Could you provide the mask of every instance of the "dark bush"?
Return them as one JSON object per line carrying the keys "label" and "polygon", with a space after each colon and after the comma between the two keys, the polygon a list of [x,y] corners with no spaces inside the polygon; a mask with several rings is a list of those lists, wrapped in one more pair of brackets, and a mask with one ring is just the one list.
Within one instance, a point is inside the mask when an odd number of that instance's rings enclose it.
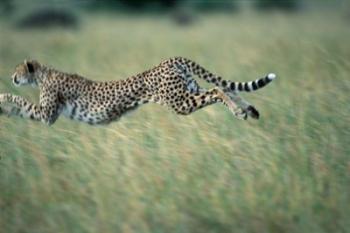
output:
{"label": "dark bush", "polygon": [[0,0],[0,15],[8,15],[12,13],[14,9],[14,6],[13,1],[9,0]]}
{"label": "dark bush", "polygon": [[153,7],[165,9],[163,8],[171,8],[176,6],[176,4],[180,1],[172,0],[155,0],[149,1],[131,0],[119,0],[123,5],[123,6],[134,9],[138,10],[142,10],[144,8]]}
{"label": "dark bush", "polygon": [[42,8],[31,12],[20,20],[19,21],[17,25],[22,28],[39,28],[62,27],[76,27],[78,23],[78,20],[76,16],[71,12],[66,10],[62,10],[51,8]]}
{"label": "dark bush", "polygon": [[91,1],[88,0],[88,8],[91,10],[120,10],[143,11],[166,10],[167,10],[175,7],[178,3],[184,1],[182,0],[178,1],[174,0],[153,0],[149,1],[135,0],[95,0]]}
{"label": "dark bush", "polygon": [[167,11],[175,9],[179,7],[184,7],[202,11],[225,11],[229,10],[236,9],[236,2],[232,0],[221,0],[217,1],[213,0],[194,0],[196,1],[188,0],[152,0],[148,1],[138,0],[95,0],[89,2],[89,9],[96,10],[100,9],[107,10],[123,10],[125,9],[134,11],[138,11],[153,12],[158,10],[161,11]]}
{"label": "dark bush", "polygon": [[217,1],[209,0],[199,0],[193,1],[193,2],[188,0],[187,2],[195,8],[193,9],[196,9],[202,11],[231,11],[237,9],[236,1],[228,0],[221,0]]}
{"label": "dark bush", "polygon": [[265,10],[274,9],[278,9],[290,11],[296,10],[298,9],[300,5],[300,1],[298,0],[256,0],[256,7],[259,9]]}

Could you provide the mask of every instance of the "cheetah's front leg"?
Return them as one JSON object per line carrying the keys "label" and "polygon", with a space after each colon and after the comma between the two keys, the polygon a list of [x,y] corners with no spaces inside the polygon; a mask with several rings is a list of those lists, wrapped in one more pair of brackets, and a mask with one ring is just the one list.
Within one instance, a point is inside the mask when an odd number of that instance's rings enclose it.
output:
{"label": "cheetah's front leg", "polygon": [[18,116],[26,118],[29,118],[33,120],[40,121],[49,125],[55,122],[58,117],[54,114],[58,111],[52,110],[46,106],[50,106],[53,109],[57,109],[56,104],[52,104],[42,103],[39,106],[31,102],[20,96],[10,94],[6,93],[7,94],[0,94],[0,112],[9,116]]}
{"label": "cheetah's front leg", "polygon": [[14,95],[7,93],[5,94],[0,94],[1,113],[5,114],[8,116],[17,116],[26,117],[30,118],[34,120],[41,120],[39,112],[39,107],[20,96]]}

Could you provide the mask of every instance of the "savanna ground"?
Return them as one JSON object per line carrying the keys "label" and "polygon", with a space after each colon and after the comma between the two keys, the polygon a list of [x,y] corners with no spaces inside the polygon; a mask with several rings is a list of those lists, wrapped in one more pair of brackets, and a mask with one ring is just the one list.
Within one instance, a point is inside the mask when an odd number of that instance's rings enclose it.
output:
{"label": "savanna ground", "polygon": [[0,232],[214,232],[350,232],[350,117],[350,42],[349,21],[337,13],[324,12],[320,13],[280,14],[245,14],[225,15],[215,14],[200,18],[190,27],[179,27],[167,18],[147,16],[132,17],[95,14],[83,17],[81,27],[76,30],[55,29],[51,30],[18,30],[5,20],[1,21],[0,54],[0,93],[9,92],[22,95],[37,102],[39,93],[30,87],[16,88],[11,84],[10,76],[15,65],[30,57],[65,71],[78,73],[95,80],[117,80],[144,71],[166,58],[179,55],[193,59],[214,72],[228,79],[245,81],[257,78],[269,72],[276,72],[279,76],[271,85],[257,92],[243,95],[261,111],[260,121],[240,121],[234,118],[227,109],[219,104],[205,108],[189,116],[178,116],[157,105],[146,105],[107,126],[95,127],[61,118],[52,127],[18,118],[0,117]]}

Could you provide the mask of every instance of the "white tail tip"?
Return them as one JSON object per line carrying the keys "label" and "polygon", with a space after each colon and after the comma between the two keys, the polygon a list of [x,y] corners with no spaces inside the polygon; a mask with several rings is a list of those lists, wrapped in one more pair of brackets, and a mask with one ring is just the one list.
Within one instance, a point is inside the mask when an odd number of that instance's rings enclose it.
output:
{"label": "white tail tip", "polygon": [[272,80],[276,78],[276,74],[272,73],[270,73],[267,75],[268,79]]}

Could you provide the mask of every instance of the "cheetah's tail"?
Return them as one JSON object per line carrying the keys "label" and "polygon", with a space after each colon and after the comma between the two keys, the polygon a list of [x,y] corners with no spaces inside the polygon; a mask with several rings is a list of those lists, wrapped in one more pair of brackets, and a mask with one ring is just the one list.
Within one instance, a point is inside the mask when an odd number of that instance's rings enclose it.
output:
{"label": "cheetah's tail", "polygon": [[210,83],[212,83],[221,88],[225,91],[244,91],[248,92],[257,90],[265,86],[270,83],[270,82],[276,78],[276,76],[274,73],[270,73],[264,77],[253,81],[245,82],[237,82],[225,80],[218,76],[210,72],[195,62],[185,58],[179,58],[182,62],[186,63],[187,66],[189,66],[191,72],[196,75],[200,78],[205,80]]}
{"label": "cheetah's tail", "polygon": [[264,77],[253,81],[245,82],[241,82],[227,81],[223,80],[219,83],[218,83],[220,87],[224,88],[225,90],[236,91],[244,91],[248,92],[257,90],[265,86],[275,79],[276,77],[277,76],[273,73],[270,73]]}

